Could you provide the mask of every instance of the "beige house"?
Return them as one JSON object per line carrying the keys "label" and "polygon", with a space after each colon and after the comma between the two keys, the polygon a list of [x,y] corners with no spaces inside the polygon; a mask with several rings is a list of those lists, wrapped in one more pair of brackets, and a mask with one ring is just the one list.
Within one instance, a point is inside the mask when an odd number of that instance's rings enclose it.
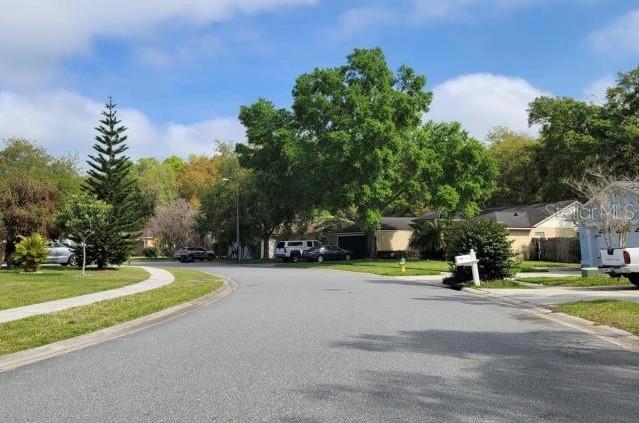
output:
{"label": "beige house", "polygon": [[[549,240],[561,241],[569,240],[571,245],[578,242],[578,229],[572,218],[578,203],[575,199],[553,203],[543,203],[530,205],[507,207],[497,207],[483,210],[477,217],[481,219],[489,219],[504,224],[507,228],[514,252],[520,257],[527,257],[540,245],[547,245]],[[411,250],[409,243],[413,230],[412,224],[424,221],[441,219],[438,212],[430,212],[420,217],[382,217],[381,227],[376,233],[376,245],[378,254],[382,256],[392,253],[417,253]],[[353,251],[355,258],[366,257],[366,235],[357,225],[353,225],[327,235],[327,243]]]}
{"label": "beige house", "polygon": [[[382,256],[385,254],[410,251],[409,242],[413,229],[411,226],[416,217],[382,217],[381,228],[376,231],[376,246],[378,254]],[[366,235],[356,224],[332,233],[327,236],[327,244],[336,245],[349,250],[353,251],[354,258],[361,258],[366,256],[366,245],[367,247]]]}
{"label": "beige house", "polygon": [[561,238],[566,239],[578,239],[578,228],[572,218],[579,203],[573,199],[554,203],[544,203],[522,206],[487,208],[479,214],[478,218],[496,221],[505,225],[509,232],[509,238],[513,241],[512,246],[514,252],[521,256],[527,256],[535,245],[536,240],[544,240]]}

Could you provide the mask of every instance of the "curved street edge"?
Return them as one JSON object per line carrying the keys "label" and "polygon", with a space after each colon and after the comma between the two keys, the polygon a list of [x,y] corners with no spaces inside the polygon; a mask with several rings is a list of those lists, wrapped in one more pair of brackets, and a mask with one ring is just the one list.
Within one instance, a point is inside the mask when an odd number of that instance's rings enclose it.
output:
{"label": "curved street edge", "polygon": [[155,313],[79,336],[30,349],[0,356],[0,373],[71,352],[141,331],[196,310],[201,307],[222,299],[234,292],[238,284],[230,278],[214,275],[223,280],[223,286],[215,291],[199,298],[159,311]]}

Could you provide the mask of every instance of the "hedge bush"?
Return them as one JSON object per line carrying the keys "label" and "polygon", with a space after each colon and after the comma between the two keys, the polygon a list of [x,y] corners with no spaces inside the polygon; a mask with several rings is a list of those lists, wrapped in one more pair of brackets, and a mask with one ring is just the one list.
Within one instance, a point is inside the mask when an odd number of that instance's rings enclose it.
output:
{"label": "hedge bush", "polygon": [[474,250],[479,261],[478,265],[480,278],[484,280],[500,280],[512,275],[515,263],[514,256],[511,246],[512,241],[508,240],[508,231],[504,225],[490,220],[478,219],[472,219],[458,223],[448,231],[447,240],[447,259],[450,264],[454,282],[465,282],[473,280],[470,266],[455,267],[454,262],[454,256],[469,254],[470,248]]}
{"label": "hedge bush", "polygon": [[143,255],[147,258],[156,258],[158,255],[157,249],[152,247],[144,247],[142,251]]}

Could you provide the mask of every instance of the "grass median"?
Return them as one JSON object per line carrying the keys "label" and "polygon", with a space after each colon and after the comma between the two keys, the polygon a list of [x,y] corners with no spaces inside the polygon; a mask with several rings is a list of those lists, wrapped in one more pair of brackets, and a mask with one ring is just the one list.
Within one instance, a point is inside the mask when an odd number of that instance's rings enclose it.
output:
{"label": "grass median", "polygon": [[31,317],[11,322],[0,324],[0,355],[6,354],[40,346],[81,335],[141,317],[208,294],[220,288],[223,283],[221,279],[209,274],[188,269],[171,268],[167,270],[174,274],[176,280],[169,285],[141,293],[70,309],[55,313]]}
{"label": "grass median", "polygon": [[597,300],[595,301],[582,301],[563,304],[555,306],[555,310],[568,314],[583,318],[597,323],[614,327],[639,335],[639,303],[634,301],[612,300]]}
{"label": "grass median", "polygon": [[595,287],[618,286],[628,286],[629,289],[634,286],[625,278],[613,278],[606,276],[596,276],[594,277],[542,277],[518,278],[518,281],[527,283],[538,284],[548,287]]}
{"label": "grass median", "polygon": [[275,265],[279,267],[319,268],[369,273],[385,276],[406,276],[429,275],[439,275],[440,273],[449,271],[449,266],[447,262],[436,260],[410,260],[406,261],[406,270],[404,273],[400,272],[399,259],[391,260],[381,260],[355,260],[347,262],[343,261],[333,262],[324,262],[320,263],[314,262],[282,263]]}
{"label": "grass median", "polygon": [[125,267],[100,271],[94,270],[88,270],[85,276],[81,276],[81,270],[70,268],[46,266],[36,273],[25,273],[20,269],[5,269],[0,271],[0,310],[12,308],[87,294],[121,287],[145,280],[150,276],[144,269],[133,267]]}

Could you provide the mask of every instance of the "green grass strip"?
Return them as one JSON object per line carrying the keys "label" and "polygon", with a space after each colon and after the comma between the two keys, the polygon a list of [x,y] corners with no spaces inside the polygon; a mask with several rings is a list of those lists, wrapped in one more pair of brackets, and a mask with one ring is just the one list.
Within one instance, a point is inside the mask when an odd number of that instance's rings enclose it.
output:
{"label": "green grass strip", "polygon": [[46,266],[36,273],[25,273],[20,269],[0,270],[0,310],[83,295],[101,291],[119,288],[148,279],[149,275],[144,269],[133,267],[122,267],[118,269],[111,269],[102,271],[88,270],[85,276],[81,276],[80,270],[73,268],[65,268],[61,266]]}
{"label": "green grass strip", "polygon": [[639,335],[639,302],[616,300],[597,300],[595,301],[584,301],[562,304],[555,307],[558,311],[583,318],[597,323],[614,327]]}
{"label": "green grass strip", "polygon": [[81,335],[141,317],[184,302],[198,298],[214,291],[221,287],[223,283],[219,278],[203,272],[186,269],[172,268],[167,270],[174,274],[175,280],[172,284],[145,292],[50,314],[31,317],[11,322],[0,324],[0,355],[19,351],[40,346]]}

